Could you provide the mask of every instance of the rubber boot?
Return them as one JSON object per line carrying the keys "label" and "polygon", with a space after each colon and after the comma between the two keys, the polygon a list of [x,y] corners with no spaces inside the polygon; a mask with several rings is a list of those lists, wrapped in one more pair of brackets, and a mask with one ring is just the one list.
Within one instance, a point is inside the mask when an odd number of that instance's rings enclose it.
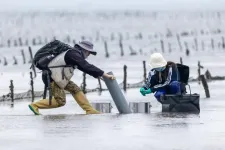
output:
{"label": "rubber boot", "polygon": [[85,111],[86,111],[86,114],[100,114],[100,112],[93,108],[90,104],[86,97],[82,91],[80,91],[75,94],[73,94],[74,99],[75,99],[81,108]]}
{"label": "rubber boot", "polygon": [[47,99],[43,99],[39,101],[32,103],[29,105],[28,106],[32,112],[36,115],[41,115],[39,112],[39,108],[42,109],[46,109],[55,108],[59,107],[59,106],[56,100],[54,99],[56,98],[52,98],[52,103],[53,104],[49,105],[49,100]]}

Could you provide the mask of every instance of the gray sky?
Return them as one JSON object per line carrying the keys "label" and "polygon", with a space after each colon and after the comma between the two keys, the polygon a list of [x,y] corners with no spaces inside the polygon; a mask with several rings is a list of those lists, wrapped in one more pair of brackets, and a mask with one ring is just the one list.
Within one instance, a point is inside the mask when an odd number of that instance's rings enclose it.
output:
{"label": "gray sky", "polygon": [[225,10],[225,0],[0,0],[0,4],[1,8],[0,11],[9,10],[9,11],[16,10],[23,10],[34,9],[39,10],[39,9],[43,10],[64,9],[70,9],[87,11],[92,10],[101,10],[105,9],[109,10],[109,9],[113,10],[118,9],[139,9],[144,10],[142,9],[153,10]]}

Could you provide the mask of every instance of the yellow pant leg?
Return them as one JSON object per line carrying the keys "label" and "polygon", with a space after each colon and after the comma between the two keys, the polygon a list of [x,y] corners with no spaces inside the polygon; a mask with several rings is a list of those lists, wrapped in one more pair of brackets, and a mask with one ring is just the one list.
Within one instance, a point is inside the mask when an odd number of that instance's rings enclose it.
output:
{"label": "yellow pant leg", "polygon": [[52,103],[53,104],[49,105],[49,99],[42,99],[36,102],[30,104],[29,107],[34,113],[36,115],[40,115],[39,110],[40,109],[48,109],[60,107],[65,105],[66,103],[65,93],[63,89],[62,89],[54,82],[51,83],[52,93]]}
{"label": "yellow pant leg", "polygon": [[90,104],[85,95],[82,91],[74,82],[70,81],[66,87],[65,86],[65,90],[66,90],[71,93],[74,98],[81,108],[85,111],[86,111],[86,114],[100,114],[100,112],[93,108]]}

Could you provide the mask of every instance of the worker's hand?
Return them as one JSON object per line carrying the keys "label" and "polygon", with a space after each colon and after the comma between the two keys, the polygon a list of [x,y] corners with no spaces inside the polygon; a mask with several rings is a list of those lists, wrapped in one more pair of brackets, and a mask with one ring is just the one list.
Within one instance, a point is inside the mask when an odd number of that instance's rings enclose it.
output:
{"label": "worker's hand", "polygon": [[140,88],[140,92],[144,97],[145,95],[145,90],[142,86],[142,88]]}
{"label": "worker's hand", "polygon": [[151,94],[152,92],[150,88],[147,90],[145,90],[145,94]]}
{"label": "worker's hand", "polygon": [[144,96],[147,94],[151,94],[152,92],[150,88],[146,90],[144,90],[146,89],[142,87],[141,89],[140,87],[140,93]]}
{"label": "worker's hand", "polygon": [[109,79],[114,80],[115,78],[115,76],[114,75],[110,75],[106,73],[104,73],[103,76]]}

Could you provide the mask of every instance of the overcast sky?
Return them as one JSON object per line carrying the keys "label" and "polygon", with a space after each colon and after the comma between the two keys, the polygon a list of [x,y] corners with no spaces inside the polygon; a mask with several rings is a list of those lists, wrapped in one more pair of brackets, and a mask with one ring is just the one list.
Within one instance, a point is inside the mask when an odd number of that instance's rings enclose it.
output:
{"label": "overcast sky", "polygon": [[43,10],[64,9],[70,9],[87,11],[92,10],[101,10],[105,9],[109,10],[122,9],[137,9],[144,10],[142,9],[155,10],[225,10],[225,0],[0,0],[0,6],[1,6],[0,10],[4,11],[6,10],[10,11],[15,10],[23,10],[34,9],[39,10],[39,9]]}

